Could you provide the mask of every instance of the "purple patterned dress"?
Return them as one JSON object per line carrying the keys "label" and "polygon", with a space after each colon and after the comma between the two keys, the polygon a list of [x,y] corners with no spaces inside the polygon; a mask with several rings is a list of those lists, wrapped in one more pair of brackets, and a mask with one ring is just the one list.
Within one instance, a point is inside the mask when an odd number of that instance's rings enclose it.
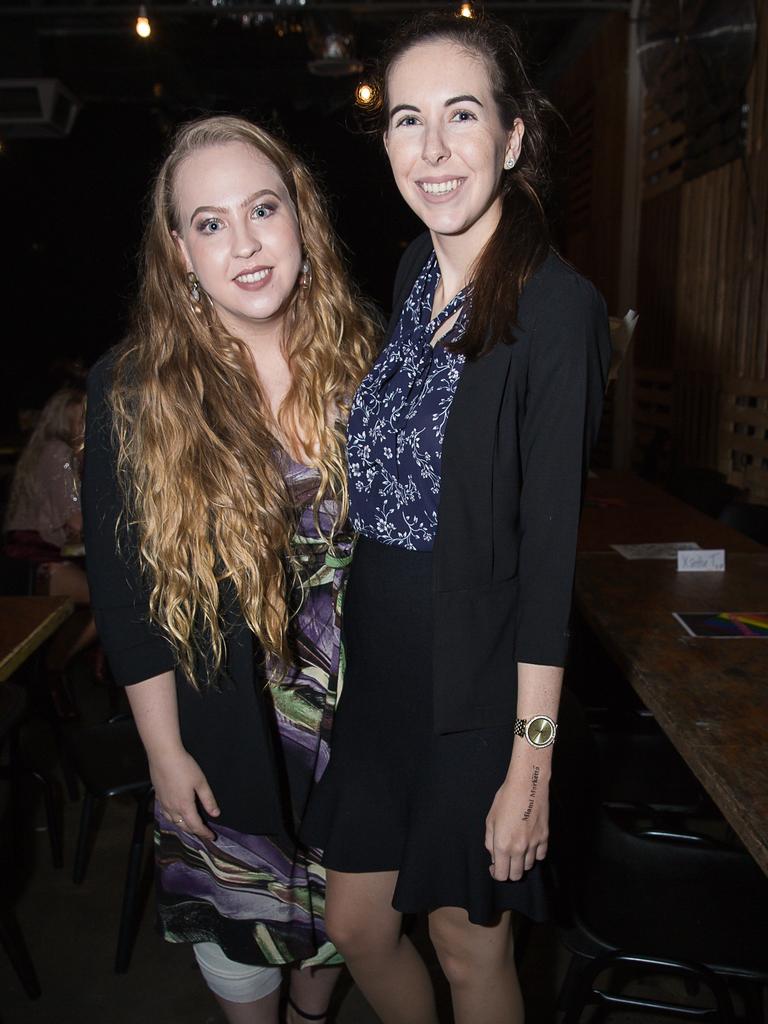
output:
{"label": "purple patterned dress", "polygon": [[335,536],[335,551],[330,554],[321,534],[331,528],[333,508],[321,506],[319,530],[310,504],[317,490],[317,472],[290,461],[286,468],[286,478],[295,507],[302,513],[294,540],[294,559],[300,578],[294,587],[291,638],[296,658],[281,681],[266,686],[273,710],[273,740],[283,788],[284,826],[276,835],[248,835],[211,824],[216,837],[208,842],[184,831],[157,811],[155,841],[159,925],[165,938],[173,942],[216,942],[231,959],[244,963],[271,965],[298,963],[304,966],[338,963],[342,960],[326,937],[324,925],[325,874],[318,851],[302,847],[296,836],[313,783],[322,775],[329,758],[329,739],[339,686],[340,652],[340,607],[351,557],[352,533]]}

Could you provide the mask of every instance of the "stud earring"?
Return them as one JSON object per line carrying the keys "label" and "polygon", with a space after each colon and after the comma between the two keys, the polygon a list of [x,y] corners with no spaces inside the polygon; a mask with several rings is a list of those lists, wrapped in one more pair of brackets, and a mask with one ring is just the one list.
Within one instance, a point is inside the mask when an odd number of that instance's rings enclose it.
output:
{"label": "stud earring", "polygon": [[515,157],[509,155],[505,158],[504,165],[504,170],[509,170],[513,168],[516,162]]}
{"label": "stud earring", "polygon": [[303,290],[308,290],[312,282],[312,268],[309,259],[305,257],[302,263],[301,268],[300,285]]}

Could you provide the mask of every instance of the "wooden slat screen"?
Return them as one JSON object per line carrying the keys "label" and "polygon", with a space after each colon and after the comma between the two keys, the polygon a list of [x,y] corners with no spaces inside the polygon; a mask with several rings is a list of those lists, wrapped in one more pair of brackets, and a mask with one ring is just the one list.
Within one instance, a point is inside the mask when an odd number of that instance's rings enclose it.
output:
{"label": "wooden slat screen", "polygon": [[[638,291],[639,328],[635,354],[636,367],[669,367],[674,371],[671,384],[674,413],[671,429],[672,460],[675,465],[722,468],[727,460],[723,454],[724,437],[729,433],[720,396],[726,380],[731,391],[735,380],[747,381],[752,389],[768,380],[768,108],[768,12],[766,0],[758,0],[759,39],[747,93],[749,116],[745,156],[692,179],[668,182],[669,188],[661,188],[662,176],[654,184],[646,174],[641,224]],[[675,145],[676,131],[667,116],[649,109],[646,118],[646,168],[653,136],[661,147]],[[750,475],[752,500],[763,485],[756,481],[757,468],[735,470],[729,463],[729,478],[740,487]],[[665,166],[674,169],[674,160]]]}
{"label": "wooden slat screen", "polygon": [[725,382],[721,398],[720,421],[720,468],[729,483],[747,491],[750,500],[762,504],[768,504],[768,381],[752,381],[736,378]]}

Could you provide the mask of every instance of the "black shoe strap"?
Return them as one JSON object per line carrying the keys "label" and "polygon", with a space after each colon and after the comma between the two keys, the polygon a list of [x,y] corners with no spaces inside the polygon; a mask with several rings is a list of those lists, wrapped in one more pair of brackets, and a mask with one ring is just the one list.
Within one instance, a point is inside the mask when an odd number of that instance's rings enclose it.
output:
{"label": "black shoe strap", "polygon": [[327,1011],[317,1014],[312,1014],[305,1011],[300,1008],[291,997],[289,993],[286,998],[288,1004],[298,1015],[306,1020],[313,1021],[319,1021],[324,1020],[327,1016]]}

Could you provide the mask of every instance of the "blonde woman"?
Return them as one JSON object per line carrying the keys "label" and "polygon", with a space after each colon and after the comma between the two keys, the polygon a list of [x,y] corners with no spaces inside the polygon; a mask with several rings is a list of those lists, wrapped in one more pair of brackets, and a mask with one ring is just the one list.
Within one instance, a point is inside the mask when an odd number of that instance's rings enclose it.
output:
{"label": "blonde woman", "polygon": [[326,766],[339,663],[337,607],[349,553],[343,424],[348,401],[371,359],[374,329],[347,280],[327,216],[311,175],[285,144],[241,118],[215,117],[182,126],[155,181],[144,245],[141,288],[131,338],[93,368],[89,381],[85,482],[86,545],[96,621],[116,679],[125,686],[148,757],[156,795],[157,886],[160,924],[169,942],[192,942],[203,974],[231,1024],[277,1022],[282,965],[292,965],[285,1021],[324,1020],[339,961],[324,932],[324,875],[316,852],[300,847],[295,837],[312,784]]}

